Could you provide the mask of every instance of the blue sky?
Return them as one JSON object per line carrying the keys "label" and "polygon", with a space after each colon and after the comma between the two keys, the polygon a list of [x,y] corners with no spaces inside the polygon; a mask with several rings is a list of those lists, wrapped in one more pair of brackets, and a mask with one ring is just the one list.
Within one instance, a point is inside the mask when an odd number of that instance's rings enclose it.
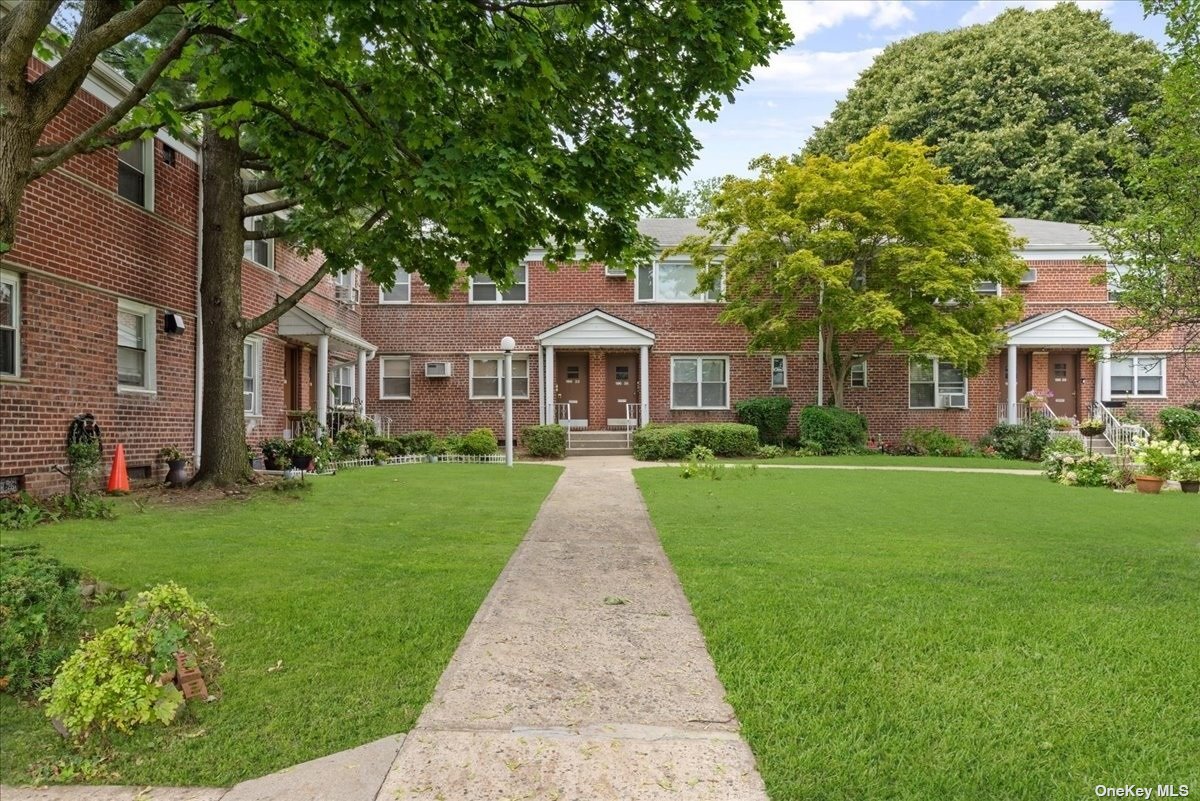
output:
{"label": "blue sky", "polygon": [[[753,81],[736,95],[736,103],[726,106],[715,123],[696,123],[695,131],[704,148],[683,183],[726,174],[751,175],[747,163],[760,154],[787,155],[798,151],[814,127],[824,122],[859,74],[888,43],[922,32],[950,29],[989,21],[1008,7],[1051,8],[1055,0],[784,0],[783,4],[796,39],[792,46],[774,56],[768,66],[755,71]],[[1159,42],[1164,42],[1162,19],[1144,17],[1141,3],[1134,0],[1077,0],[1077,6],[1102,12],[1117,31],[1136,33]]]}

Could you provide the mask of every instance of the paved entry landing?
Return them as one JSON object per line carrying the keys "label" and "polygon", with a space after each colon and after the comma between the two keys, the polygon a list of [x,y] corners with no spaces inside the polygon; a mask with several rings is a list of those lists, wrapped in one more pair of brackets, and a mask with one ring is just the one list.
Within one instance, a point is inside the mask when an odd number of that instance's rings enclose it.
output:
{"label": "paved entry landing", "polygon": [[632,477],[630,459],[593,457],[571,459],[529,531],[473,621],[416,727],[410,732],[378,797],[382,799],[548,799],[706,799],[766,801],[763,785],[717,676],[695,619],[663,551]]}

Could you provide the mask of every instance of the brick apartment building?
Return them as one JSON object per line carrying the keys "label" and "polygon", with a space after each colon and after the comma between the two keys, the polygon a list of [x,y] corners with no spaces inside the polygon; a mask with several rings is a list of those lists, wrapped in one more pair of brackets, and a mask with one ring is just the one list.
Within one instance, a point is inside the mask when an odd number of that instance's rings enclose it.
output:
{"label": "brick apartment building", "polygon": [[[600,267],[548,270],[535,250],[518,269],[519,281],[507,290],[466,275],[452,297],[440,302],[414,277],[398,271],[395,287],[385,291],[356,272],[325,281],[293,311],[246,340],[244,390],[247,439],[252,442],[288,431],[290,410],[349,409],[372,416],[392,433],[421,429],[456,433],[482,426],[502,431],[501,337],[515,338],[514,407],[517,428],[544,421],[591,429],[655,422],[732,421],[737,400],[785,394],[798,406],[817,402],[816,347],[785,354],[748,354],[744,330],[719,323],[720,300],[694,295],[695,271],[682,257],[657,260],[629,276]],[[162,135],[121,150],[103,150],[76,158],[29,186],[20,215],[16,248],[0,261],[0,494],[21,487],[40,492],[61,488],[66,432],[76,414],[92,413],[104,431],[105,459],[123,442],[133,477],[158,478],[157,451],[165,446],[197,450],[200,393],[198,293],[198,153],[193,143]],[[1024,294],[1026,319],[1008,329],[1009,344],[978,377],[965,377],[953,364],[912,362],[907,354],[885,352],[872,357],[851,376],[844,405],[866,414],[872,435],[890,441],[908,427],[935,427],[972,439],[1019,412],[1016,400],[1028,390],[1054,391],[1051,408],[1060,417],[1086,417],[1096,400],[1124,402],[1147,413],[1200,398],[1200,364],[1167,352],[1180,343],[1166,336],[1110,360],[1090,356],[1110,351],[1104,334],[1119,314],[1110,288],[1092,281],[1104,268],[1084,260],[1104,256],[1080,226],[1016,218],[1009,223],[1028,243],[1020,254],[1029,268],[1020,287],[980,286],[980,291]],[[269,241],[247,243],[243,273],[244,314],[256,316],[307,278],[318,264]],[[130,85],[101,64],[45,136],[58,141],[90,126]],[[697,230],[693,220],[649,219],[641,227],[666,249]]]}

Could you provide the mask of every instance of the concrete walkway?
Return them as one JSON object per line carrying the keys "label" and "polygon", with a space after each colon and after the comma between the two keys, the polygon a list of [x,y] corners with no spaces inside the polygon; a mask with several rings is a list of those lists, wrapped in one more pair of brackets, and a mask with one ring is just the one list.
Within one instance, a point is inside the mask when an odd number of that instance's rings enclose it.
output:
{"label": "concrete walkway", "polygon": [[626,457],[572,458],[527,534],[474,619],[416,727],[408,735],[379,795],[379,799],[487,801],[505,799],[680,799],[767,799],[750,750],[742,740],[695,619],[660,545],[630,471],[632,460]]}

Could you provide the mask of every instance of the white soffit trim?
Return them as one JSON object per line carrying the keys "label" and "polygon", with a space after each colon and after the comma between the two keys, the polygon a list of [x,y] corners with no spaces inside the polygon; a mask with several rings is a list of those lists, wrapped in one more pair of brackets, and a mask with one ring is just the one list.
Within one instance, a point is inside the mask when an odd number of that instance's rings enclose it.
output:
{"label": "white soffit trim", "polygon": [[602,311],[595,309],[539,334],[535,339],[542,345],[560,347],[582,346],[593,347],[631,347],[652,346],[655,341],[654,333]]}
{"label": "white soffit trim", "polygon": [[1113,331],[1110,327],[1069,310],[1065,310],[1040,315],[1005,329],[1008,345],[1047,346],[1067,346],[1084,347],[1109,344],[1111,340],[1104,335]]}

